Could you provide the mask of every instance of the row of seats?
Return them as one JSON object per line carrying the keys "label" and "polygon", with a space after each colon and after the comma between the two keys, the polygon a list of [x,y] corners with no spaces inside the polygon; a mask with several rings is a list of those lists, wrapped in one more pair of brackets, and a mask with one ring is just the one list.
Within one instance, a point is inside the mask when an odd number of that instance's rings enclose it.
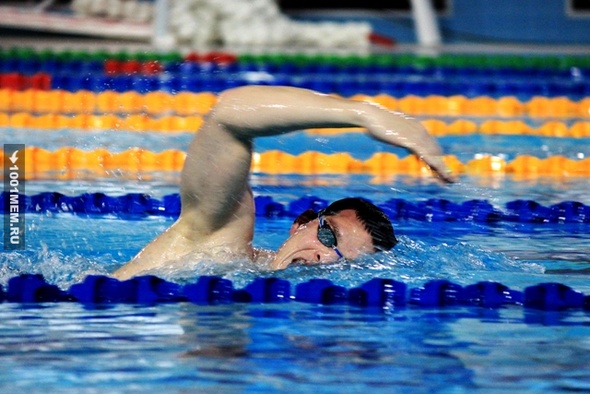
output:
{"label": "row of seats", "polygon": [[[63,90],[48,90],[30,89],[21,91],[8,89],[0,89],[0,112],[28,112],[37,114],[48,113],[71,114],[81,113],[86,114],[126,114],[145,113],[151,115],[173,113],[179,115],[206,114],[217,101],[217,95],[212,92],[202,92],[196,93],[183,91],[175,94],[163,91],[156,91],[143,94],[133,90],[121,93],[109,90],[98,93],[85,90],[74,92]],[[423,97],[412,95],[397,97],[385,94],[372,96],[360,94],[355,94],[349,98],[356,100],[363,100],[377,103],[393,111],[400,111],[411,115],[440,116],[519,117],[523,116],[538,118],[590,118],[590,96],[576,101],[563,96],[551,98],[543,96],[537,96],[523,101],[514,96],[505,96],[496,99],[488,96],[469,98],[463,95],[446,96],[434,95]]]}
{"label": "row of seats", "polygon": [[[25,152],[25,176],[29,178],[45,173],[54,172],[67,179],[75,178],[81,172],[90,173],[96,176],[108,176],[113,170],[129,173],[146,173],[158,171],[172,171],[177,172],[181,170],[186,156],[185,152],[178,150],[166,150],[159,153],[135,147],[122,152],[111,152],[103,148],[90,151],[85,151],[77,148],[65,147],[51,151],[36,147],[26,147]],[[325,154],[317,151],[308,151],[298,155],[293,155],[280,151],[269,151],[254,154],[252,165],[252,172],[275,174],[287,174],[291,173],[308,175],[361,173],[377,175],[394,175],[398,174],[419,176],[431,174],[431,170],[413,154],[402,158],[392,153],[380,152],[373,154],[368,160],[359,160],[346,153]],[[444,157],[445,163],[455,174],[491,175],[498,174],[509,174],[521,177],[536,176],[590,176],[590,158],[575,160],[557,154],[544,159],[528,155],[520,155],[509,162],[500,157],[492,155],[477,157],[463,164],[456,156],[448,155]],[[3,151],[0,158],[4,158]]]}

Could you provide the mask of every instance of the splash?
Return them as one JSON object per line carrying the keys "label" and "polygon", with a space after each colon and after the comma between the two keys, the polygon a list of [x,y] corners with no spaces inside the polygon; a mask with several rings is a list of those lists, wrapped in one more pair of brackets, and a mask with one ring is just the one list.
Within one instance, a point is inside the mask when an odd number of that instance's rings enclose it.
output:
{"label": "splash", "polygon": [[57,285],[64,290],[68,288],[73,284],[81,282],[88,275],[107,275],[111,270],[112,265],[115,264],[111,256],[107,255],[103,255],[99,261],[82,256],[78,254],[70,255],[65,255],[59,251],[51,251],[46,248],[33,251],[20,251],[4,252],[0,253],[0,285],[6,287],[10,278],[23,274],[41,274],[50,283]]}
{"label": "splash", "polygon": [[526,263],[510,258],[502,253],[486,250],[464,243],[431,245],[402,236],[399,244],[393,251],[364,256],[354,261],[345,261],[329,264],[312,266],[306,265],[293,265],[282,271],[272,271],[247,260],[227,260],[223,263],[194,256],[170,266],[146,272],[175,282],[188,283],[203,275],[217,275],[232,280],[235,286],[242,287],[258,277],[275,277],[289,280],[295,284],[318,278],[326,278],[339,285],[347,287],[357,286],[376,277],[388,278],[403,281],[411,285],[419,285],[431,279],[447,279],[462,284],[469,284],[476,280],[490,280],[501,281],[508,277],[522,276],[526,278],[543,274],[544,269],[540,264]]}
{"label": "splash", "polygon": [[[503,282],[517,278],[537,278],[545,272],[543,266],[512,259],[502,253],[486,250],[464,243],[432,245],[402,236],[398,245],[393,251],[364,256],[356,260],[316,266],[293,265],[282,271],[271,271],[264,266],[245,259],[233,260],[228,256],[224,263],[197,255],[192,255],[167,266],[143,272],[179,283],[190,283],[204,275],[216,275],[230,279],[237,288],[245,286],[257,277],[276,277],[288,280],[295,284],[318,278],[325,278],[345,287],[354,287],[376,277],[394,279],[416,286],[433,279],[446,279],[463,285],[482,280],[491,280]],[[23,273],[42,274],[49,283],[56,284],[64,289],[83,280],[85,276],[93,274],[107,275],[122,264],[117,258],[109,254],[92,257],[64,253],[44,247],[36,251],[8,252],[0,253],[0,284],[5,286],[10,278]]]}
{"label": "splash", "polygon": [[503,281],[508,276],[520,276],[529,277],[543,274],[544,268],[540,265],[532,263],[524,263],[510,258],[502,253],[486,250],[463,243],[431,245],[402,236],[399,243],[394,250],[373,255],[368,255],[353,261],[346,261],[328,265],[308,266],[292,266],[276,275],[297,283],[318,277],[330,279],[333,283],[348,287],[357,286],[376,277],[392,279],[402,281],[410,285],[420,285],[429,280],[436,279],[445,279],[462,284],[470,284],[474,281],[487,280]]}

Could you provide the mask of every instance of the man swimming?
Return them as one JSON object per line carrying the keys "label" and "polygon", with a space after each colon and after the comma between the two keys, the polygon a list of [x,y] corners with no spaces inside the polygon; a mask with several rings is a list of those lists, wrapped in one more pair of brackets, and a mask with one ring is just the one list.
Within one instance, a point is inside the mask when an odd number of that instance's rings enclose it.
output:
{"label": "man swimming", "polygon": [[423,159],[446,183],[454,180],[443,162],[440,147],[419,122],[374,104],[325,95],[308,90],[289,87],[247,86],[229,90],[221,94],[189,147],[181,175],[180,188],[182,207],[178,220],[150,243],[130,261],[114,273],[115,278],[125,279],[138,275],[144,271],[182,264],[184,258],[198,253],[214,260],[220,250],[225,254],[219,261],[227,261],[228,251],[233,259],[245,259],[266,264],[272,269],[283,269],[294,263],[313,264],[334,262],[340,259],[354,259],[364,254],[390,249],[397,243],[390,221],[378,208],[362,199],[346,199],[335,202],[322,212],[306,212],[296,219],[290,231],[290,236],[274,254],[256,250],[252,245],[255,215],[254,200],[248,181],[253,151],[253,138],[277,135],[310,128],[335,127],[364,127],[369,135],[380,141],[409,149]]}

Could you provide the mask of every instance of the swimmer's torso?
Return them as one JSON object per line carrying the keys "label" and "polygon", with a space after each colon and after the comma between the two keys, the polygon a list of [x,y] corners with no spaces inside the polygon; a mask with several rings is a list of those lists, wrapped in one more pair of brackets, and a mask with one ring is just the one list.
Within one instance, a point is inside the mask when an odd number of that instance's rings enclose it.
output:
{"label": "swimmer's torso", "polygon": [[194,228],[191,221],[181,218],[148,245],[128,263],[114,273],[115,278],[126,279],[140,274],[144,271],[184,264],[189,260],[206,260],[223,262],[233,260],[257,260],[259,253],[252,248],[253,220],[237,219],[232,226],[227,226],[211,234],[199,234]]}

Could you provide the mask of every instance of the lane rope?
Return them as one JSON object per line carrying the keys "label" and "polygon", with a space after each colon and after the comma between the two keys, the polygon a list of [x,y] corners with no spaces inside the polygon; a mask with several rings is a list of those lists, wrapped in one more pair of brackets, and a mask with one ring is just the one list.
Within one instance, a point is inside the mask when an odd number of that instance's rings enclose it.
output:
{"label": "lane rope", "polygon": [[316,278],[294,285],[288,280],[270,277],[256,278],[241,289],[236,289],[232,281],[218,276],[201,276],[195,282],[183,285],[168,281],[155,276],[141,276],[122,281],[104,275],[91,275],[86,277],[83,282],[74,284],[65,290],[47,282],[41,274],[25,274],[9,279],[6,291],[0,286],[0,301],[19,303],[76,302],[87,305],[100,304],[151,304],[189,302],[200,305],[214,305],[238,303],[254,303],[263,304],[297,302],[320,305],[340,305],[371,310],[387,310],[407,308],[442,308],[456,306],[465,306],[495,309],[511,306],[520,306],[526,309],[556,311],[577,309],[590,310],[590,297],[564,284],[552,282],[530,286],[521,291],[515,290],[497,282],[481,282],[464,286],[445,280],[432,280],[419,287],[409,288],[406,283],[392,279],[375,278],[353,288],[337,285],[326,279]]}
{"label": "lane rope", "polygon": [[[197,133],[203,122],[203,115],[186,116],[173,115],[153,116],[142,114],[133,114],[124,116],[111,114],[104,115],[82,114],[73,115],[53,114],[36,115],[26,112],[8,113],[0,111],[0,128],[59,130],[72,129],[90,131],[94,130],[111,131],[149,132],[172,133]],[[551,137],[585,138],[590,137],[590,120],[586,121],[579,120],[571,123],[555,120],[542,122],[538,127],[534,127],[521,120],[501,120],[495,119],[478,122],[468,119],[459,119],[449,122],[438,119],[425,119],[420,121],[432,136],[484,134],[497,135],[529,135]],[[324,128],[305,130],[310,134],[338,135],[349,133],[363,132],[358,128]]]}
{"label": "lane rope", "polygon": [[[34,114],[95,114],[99,115],[112,114],[118,115],[125,114],[169,115],[173,114],[182,116],[207,114],[217,100],[217,94],[209,91],[194,92],[186,91],[179,91],[172,93],[160,90],[142,93],[134,90],[119,92],[107,89],[99,93],[86,90],[70,91],[60,89],[46,90],[39,89],[13,90],[4,88],[0,90],[0,112],[22,112]],[[468,97],[460,94],[447,96],[430,94],[425,96],[409,95],[397,97],[387,94],[370,95],[362,94],[353,94],[350,99],[374,102],[394,111],[398,111],[417,116],[443,116],[454,117],[459,116],[515,118],[520,117],[561,119],[566,118],[590,118],[590,97],[574,100],[563,96],[557,97],[535,96],[528,100],[523,100],[511,95],[495,98],[485,95],[474,97]]]}
{"label": "lane rope", "polygon": [[[156,152],[139,148],[133,148],[120,152],[111,152],[103,148],[87,151],[71,147],[64,147],[54,151],[29,146],[25,148],[25,178],[30,179],[52,173],[59,179],[75,179],[83,175],[98,177],[109,177],[115,172],[138,174],[156,172],[178,172],[182,169],[186,155],[184,151],[172,149]],[[260,153],[254,153],[251,170],[253,173],[314,175],[321,174],[369,174],[382,176],[393,175],[432,176],[432,170],[414,154],[401,158],[396,154],[385,152],[377,152],[365,160],[356,159],[348,153],[336,153],[330,154],[314,151],[308,151],[295,156],[275,149]],[[529,155],[519,155],[509,162],[499,156],[490,155],[478,157],[463,163],[454,155],[443,156],[444,163],[456,174],[484,176],[499,175],[511,175],[518,179],[542,176],[565,177],[590,177],[590,158],[580,159],[572,159],[559,155],[542,158]],[[0,150],[0,160],[4,160],[4,153]]]}
{"label": "lane rope", "polygon": [[[576,201],[564,201],[547,206],[532,200],[514,200],[507,203],[504,208],[495,207],[488,200],[470,200],[458,203],[443,199],[432,199],[414,202],[403,199],[394,198],[378,205],[393,220],[416,220],[426,222],[468,222],[493,224],[501,222],[547,224],[580,223],[590,223],[590,206]],[[121,218],[136,219],[149,216],[177,217],[180,213],[180,195],[176,193],[165,196],[159,199],[143,193],[130,193],[119,196],[112,196],[101,193],[87,193],[75,196],[70,196],[55,192],[45,192],[33,195],[17,195],[22,213],[69,213],[87,216],[115,215]],[[276,201],[270,196],[255,196],[256,216],[268,218],[285,217],[294,218],[306,210],[311,209],[316,211],[328,207],[329,201],[316,196],[305,196],[289,202]],[[8,192],[0,193],[1,212],[6,213],[8,200],[15,197]]]}

